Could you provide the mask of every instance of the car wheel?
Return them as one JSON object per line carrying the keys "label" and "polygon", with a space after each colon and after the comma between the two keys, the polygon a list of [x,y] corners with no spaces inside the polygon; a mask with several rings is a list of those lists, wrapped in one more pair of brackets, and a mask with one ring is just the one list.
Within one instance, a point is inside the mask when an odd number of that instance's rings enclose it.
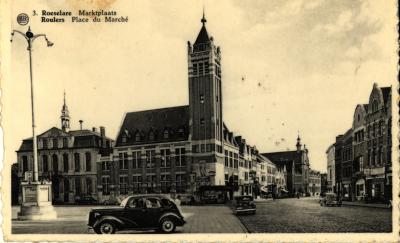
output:
{"label": "car wheel", "polygon": [[166,233],[171,233],[175,231],[176,226],[174,220],[170,219],[171,218],[166,218],[161,221],[160,228],[161,232]]}
{"label": "car wheel", "polygon": [[111,223],[113,222],[105,221],[107,222],[103,222],[98,226],[96,227],[95,232],[99,234],[114,234],[116,230],[115,224]]}

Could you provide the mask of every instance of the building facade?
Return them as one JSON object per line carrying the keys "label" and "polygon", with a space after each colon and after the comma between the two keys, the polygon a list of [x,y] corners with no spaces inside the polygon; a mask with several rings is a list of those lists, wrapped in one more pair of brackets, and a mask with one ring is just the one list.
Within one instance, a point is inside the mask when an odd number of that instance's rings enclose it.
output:
{"label": "building facade", "polygon": [[321,176],[320,172],[314,170],[310,170],[309,173],[309,179],[308,193],[313,196],[318,195],[321,193]]}
{"label": "building facade", "polygon": [[287,178],[286,183],[288,192],[293,195],[297,193],[304,193],[309,192],[309,177],[310,165],[308,155],[308,150],[304,144],[304,148],[302,148],[301,141],[300,137],[298,137],[296,147],[297,149],[293,151],[289,151],[268,153],[261,154],[266,157],[274,163],[279,168],[285,168],[287,174]]}
{"label": "building facade", "polygon": [[[64,102],[61,114],[61,128],[54,127],[37,136],[38,146],[38,158],[39,180],[47,180],[52,182],[53,202],[57,203],[74,203],[76,199],[84,195],[96,196],[97,192],[97,174],[96,165],[97,155],[102,152],[111,148],[113,144],[113,140],[106,137],[104,127],[100,127],[100,133],[95,127],[91,130],[69,130],[69,125],[70,117],[64,94]],[[33,171],[33,153],[32,155],[33,142],[33,138],[24,139],[20,147],[17,152],[18,166],[18,177],[23,181],[31,180],[31,171]]]}
{"label": "building facade", "polygon": [[[356,106],[354,114],[352,127],[343,135],[337,136],[334,146],[335,152],[335,164],[336,168],[335,172],[336,188],[333,190],[338,193],[346,200],[374,202],[387,202],[392,199],[392,137],[391,130],[392,116],[391,87],[380,87],[375,83],[370,94],[368,104],[360,104]],[[330,161],[328,158],[328,174],[329,170]]]}
{"label": "building facade", "polygon": [[326,152],[327,158],[327,191],[332,192],[334,192],[336,183],[335,180],[335,147],[336,146],[332,145],[330,146],[329,146]]}
{"label": "building facade", "polygon": [[223,119],[222,101],[221,50],[214,42],[213,38],[209,36],[206,27],[206,20],[204,16],[201,20],[202,26],[193,46],[189,41],[187,47],[188,63],[189,105],[126,113],[116,139],[116,143],[112,151],[105,153],[99,153],[97,157],[98,168],[97,181],[98,196],[100,201],[131,194],[140,193],[190,194],[195,195],[205,190],[213,190],[201,195],[205,197],[213,196],[220,200],[224,199],[225,195],[224,190],[229,192],[229,199],[236,195],[259,195],[259,189],[261,185],[275,184],[275,165],[265,157],[261,156],[255,146],[249,145],[243,137],[237,136],[229,130]]}

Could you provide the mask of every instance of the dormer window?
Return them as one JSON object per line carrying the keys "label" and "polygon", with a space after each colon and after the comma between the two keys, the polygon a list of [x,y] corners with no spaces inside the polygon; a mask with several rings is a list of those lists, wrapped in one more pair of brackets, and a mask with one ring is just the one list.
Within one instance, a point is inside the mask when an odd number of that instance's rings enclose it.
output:
{"label": "dormer window", "polygon": [[151,131],[149,133],[149,140],[152,141],[155,139],[154,133],[155,132]]}
{"label": "dormer window", "polygon": [[126,143],[127,142],[127,138],[126,134],[122,134],[122,143]]}
{"label": "dormer window", "polygon": [[165,128],[163,135],[164,139],[168,139],[169,137],[169,131],[166,129]]}
{"label": "dormer window", "polygon": [[44,150],[45,149],[49,147],[48,146],[47,139],[43,139],[42,141]]}
{"label": "dormer window", "polygon": [[67,138],[63,138],[63,147],[66,148],[68,147],[68,139]]}

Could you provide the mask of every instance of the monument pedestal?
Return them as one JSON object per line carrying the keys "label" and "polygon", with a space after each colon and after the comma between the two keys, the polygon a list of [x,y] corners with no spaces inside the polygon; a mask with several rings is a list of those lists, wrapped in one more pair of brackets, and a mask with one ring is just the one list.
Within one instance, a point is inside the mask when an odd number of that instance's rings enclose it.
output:
{"label": "monument pedestal", "polygon": [[23,220],[51,220],[57,218],[57,214],[52,205],[51,182],[21,182],[22,196],[22,202],[20,210],[18,214],[18,219]]}

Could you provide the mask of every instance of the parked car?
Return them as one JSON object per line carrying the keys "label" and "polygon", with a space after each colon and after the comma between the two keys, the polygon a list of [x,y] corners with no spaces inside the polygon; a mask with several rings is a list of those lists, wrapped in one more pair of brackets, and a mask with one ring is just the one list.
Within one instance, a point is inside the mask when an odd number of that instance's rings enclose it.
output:
{"label": "parked car", "polygon": [[121,204],[121,200],[118,198],[109,198],[111,199],[107,199],[102,202],[103,205],[119,205]]}
{"label": "parked car", "polygon": [[89,214],[88,223],[88,227],[92,229],[99,234],[112,234],[117,231],[126,230],[158,230],[165,233],[170,233],[174,232],[177,226],[182,226],[185,224],[185,220],[177,206],[169,197],[163,195],[149,194],[141,195],[130,196],[124,199],[119,206],[103,208],[92,209]]}
{"label": "parked car", "polygon": [[334,193],[327,193],[323,196],[321,196],[319,202],[321,206],[328,206],[332,205],[335,206],[335,205],[340,207],[342,204],[342,202],[341,197]]}
{"label": "parked car", "polygon": [[97,199],[93,198],[95,197],[89,196],[80,196],[82,197],[78,197],[75,199],[75,203],[78,204],[87,204],[85,205],[97,204]]}
{"label": "parked car", "polygon": [[255,214],[256,212],[256,205],[252,196],[239,196],[235,197],[235,212],[236,214],[243,213],[250,213]]}

